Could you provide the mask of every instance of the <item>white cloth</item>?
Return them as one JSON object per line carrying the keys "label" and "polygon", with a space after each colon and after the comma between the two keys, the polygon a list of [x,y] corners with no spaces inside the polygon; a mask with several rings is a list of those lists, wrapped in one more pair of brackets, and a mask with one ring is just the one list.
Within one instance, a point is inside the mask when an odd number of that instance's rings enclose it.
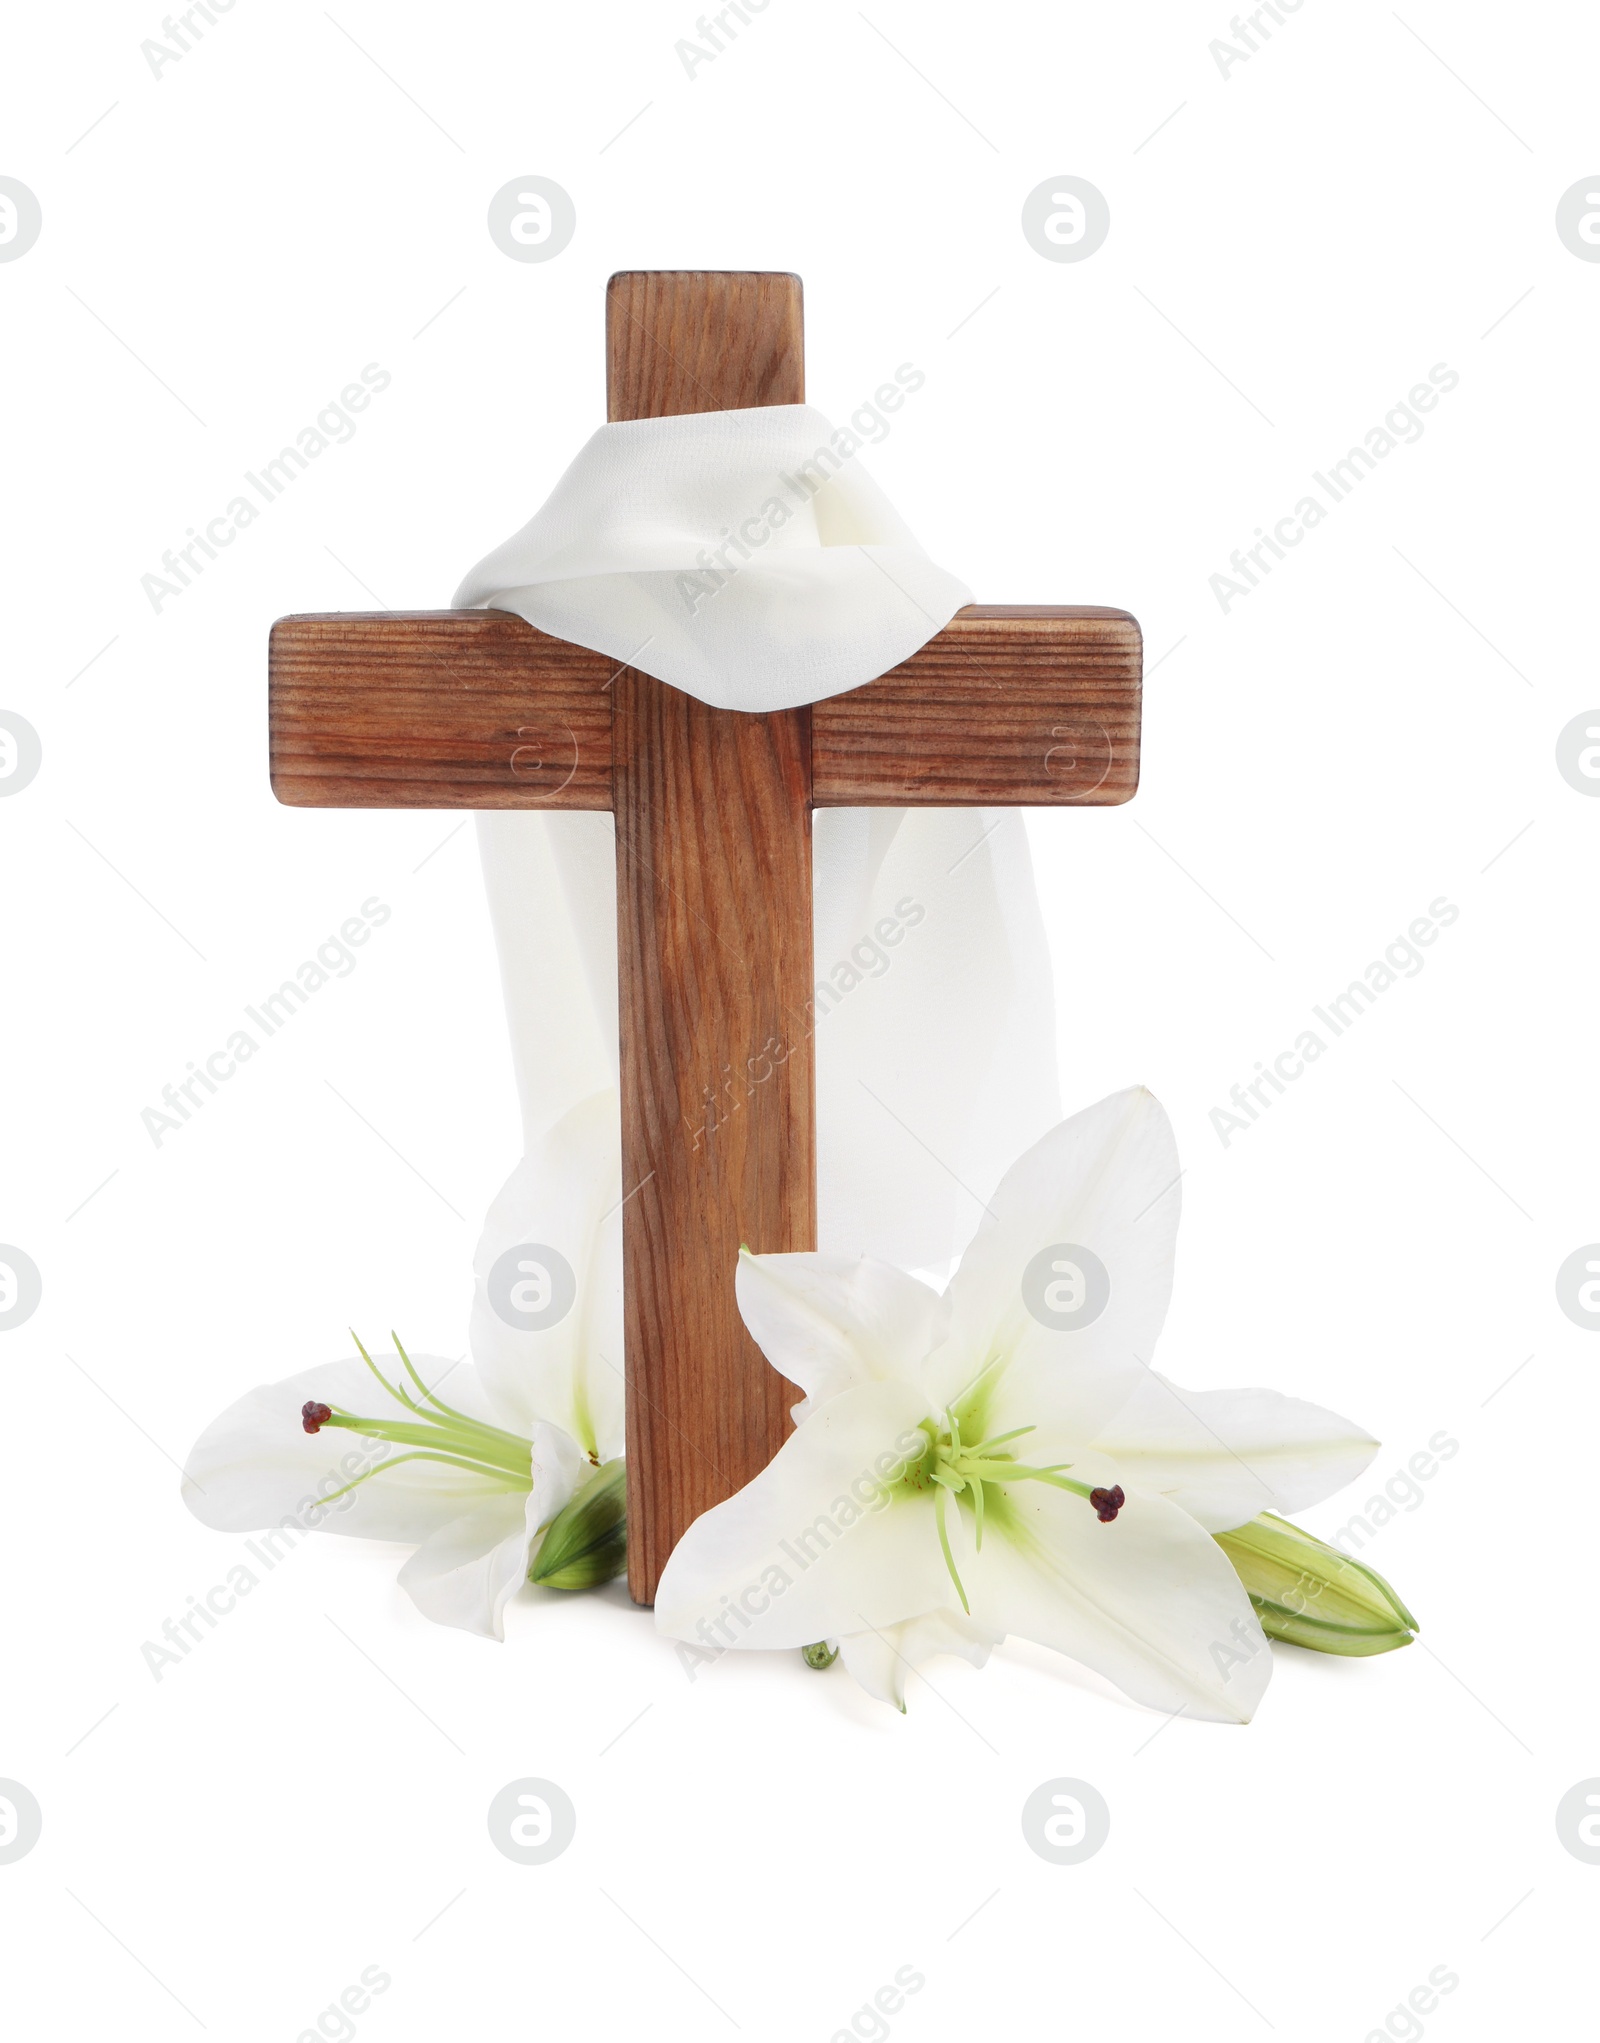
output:
{"label": "white cloth", "polygon": [[[762,712],[858,686],[906,658],[946,623],[968,592],[930,561],[849,452],[837,456],[831,478],[779,522],[787,479],[848,442],[810,407],[790,406],[609,424],[592,438],[533,521],[468,575],[455,602],[512,609],[539,627],[650,672],[717,706]],[[1059,1118],[1051,970],[1022,819],[1016,810],[819,810],[814,835],[820,1246],[938,1271],[970,1237],[984,1200],[1010,1162]],[[478,823],[528,1148],[583,1097],[617,1085],[615,849],[610,815],[486,812]],[[480,1269],[514,1240],[514,1208],[500,1201],[508,1241],[483,1242]],[[744,562],[723,535],[743,531],[752,545]]]}
{"label": "white cloth", "polygon": [[875,678],[917,651],[971,596],[966,587],[929,560],[876,485],[855,464],[860,440],[808,406],[795,405],[609,423],[594,433],[531,521],[472,570],[454,596],[458,608],[489,604],[518,612],[539,628],[652,674],[721,709],[774,710],[824,699]]}

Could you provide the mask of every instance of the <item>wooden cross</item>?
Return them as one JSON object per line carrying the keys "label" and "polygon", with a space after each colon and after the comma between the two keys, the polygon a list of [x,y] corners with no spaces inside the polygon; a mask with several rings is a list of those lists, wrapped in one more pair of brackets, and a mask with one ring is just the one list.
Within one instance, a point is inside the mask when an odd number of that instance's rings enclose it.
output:
{"label": "wooden cross", "polygon": [[[624,1244],[629,1584],[636,1601],[650,1603],[667,1556],[691,1520],[758,1474],[783,1442],[796,1392],[766,1363],[744,1329],[733,1294],[738,1250],[797,1251],[816,1247],[811,811],[826,806],[1116,804],[1134,794],[1138,772],[1142,637],[1132,616],[1105,608],[968,606],[903,665],[862,687],[808,707],[763,714],[717,710],[663,682],[496,611],[308,615],[280,619],[270,637],[271,781],[280,802],[304,806],[612,810],[616,825]],[[801,281],[781,273],[634,272],[612,276],[607,291],[608,418],[616,420],[804,402]]]}

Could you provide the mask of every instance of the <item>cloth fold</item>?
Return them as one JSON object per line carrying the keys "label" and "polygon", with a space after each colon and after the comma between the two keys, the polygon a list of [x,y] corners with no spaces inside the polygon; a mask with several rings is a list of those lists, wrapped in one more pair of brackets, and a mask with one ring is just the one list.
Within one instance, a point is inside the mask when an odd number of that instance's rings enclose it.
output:
{"label": "cloth fold", "polygon": [[861,440],[809,406],[793,405],[609,423],[593,434],[532,520],[473,569],[454,596],[457,608],[489,604],[518,612],[538,628],[650,673],[719,708],[764,712],[817,701],[865,683],[908,658],[972,598],[967,587],[932,562],[856,458]]}

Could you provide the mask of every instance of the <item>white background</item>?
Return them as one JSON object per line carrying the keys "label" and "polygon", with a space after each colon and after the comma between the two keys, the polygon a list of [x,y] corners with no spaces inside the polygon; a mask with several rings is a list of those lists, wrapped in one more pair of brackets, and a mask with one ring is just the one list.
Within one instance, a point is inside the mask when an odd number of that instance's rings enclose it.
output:
{"label": "white background", "polygon": [[[41,1266],[44,1304],[0,1341],[4,1683],[0,1771],[38,1796],[43,1840],[0,1874],[7,2026],[17,2035],[297,2039],[369,1965],[393,1982],[354,2022],[362,2039],[573,2033],[830,2038],[904,1965],[927,1980],[890,2023],[905,2043],[1020,2027],[1121,2036],[1367,2038],[1437,1966],[1460,1978],[1420,2027],[1443,2040],[1547,2028],[1580,1990],[1599,1871],[1561,1849],[1554,1805],[1600,1767],[1594,1715],[1592,1449],[1600,1343],[1557,1309],[1556,1267],[1597,1235],[1594,848],[1600,810],[1557,775],[1556,734],[1600,699],[1594,647],[1595,266],[1556,238],[1557,198],[1600,166],[1591,12],[1311,0],[1223,79],[1221,7],[853,6],[777,0],[691,81],[674,51],[692,5],[240,4],[156,80],[140,51],[155,5],[26,10],[9,27],[0,169],[39,195],[44,234],[0,279],[5,348],[4,700],[42,734],[43,771],[1,810],[8,994],[1,1234]],[[205,1420],[251,1384],[346,1351],[346,1325],[459,1352],[476,1227],[519,1147],[510,1063],[471,830],[448,814],[296,812],[273,805],[264,767],[266,628],[286,611],[442,605],[465,568],[526,518],[603,412],[602,284],[616,267],[793,267],[805,276],[810,401],[840,417],[907,359],[928,379],[867,463],[932,552],[987,600],[1115,602],[1141,618],[1149,667],[1143,789],[1129,808],[1034,817],[1070,1105],[1141,1080],[1171,1109],[1189,1175],[1166,1368],[1190,1385],[1266,1382],[1356,1415],[1386,1442],[1369,1480],[1307,1517],[1329,1533],[1441,1430],[1460,1448],[1366,1546],[1423,1619],[1417,1647],[1363,1664],[1278,1650],[1274,1683],[1250,1729],[1162,1721],[1025,1646],[914,1685],[905,1719],[788,1657],[734,1656],[693,1681],[622,1596],[519,1601],[503,1648],[426,1625],[394,1586],[394,1549],[312,1539],[157,1682],[140,1650],[243,1557],[181,1507],[175,1467]],[[159,1149],[139,1115],[371,894],[394,914],[339,979]],[[139,582],[371,361],[393,385],[203,578],[155,613]],[[1441,894],[1460,920],[1258,1123],[1223,1147],[1209,1113]],[[1207,583],[1439,362],[1460,386],[1260,587],[1224,614]],[[578,1806],[577,1842],[547,1868],[509,1864],[485,1831],[490,1796],[523,1774],[557,1779]],[[1022,1840],[1023,1798],[1059,1774],[1094,1782],[1112,1808],[1111,1842],[1084,1867],[1048,1866]],[[532,172],[574,195],[577,238],[548,265],[507,261],[484,231],[490,194]],[[1085,263],[1045,262],[1019,231],[1024,196],[1067,172],[1107,194],[1111,236]]]}

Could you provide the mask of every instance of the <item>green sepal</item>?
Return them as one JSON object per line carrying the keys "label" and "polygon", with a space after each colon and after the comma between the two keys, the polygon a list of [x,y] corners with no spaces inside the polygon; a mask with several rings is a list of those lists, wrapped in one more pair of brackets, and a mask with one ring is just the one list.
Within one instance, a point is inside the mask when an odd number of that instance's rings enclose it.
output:
{"label": "green sepal", "polygon": [[1317,1651],[1351,1657],[1385,1653],[1412,1643],[1421,1627],[1388,1582],[1374,1570],[1277,1515],[1264,1512],[1244,1526],[1214,1536],[1234,1566],[1267,1636]]}
{"label": "green sepal", "polygon": [[551,1522],[529,1567],[528,1580],[540,1587],[562,1590],[581,1590],[599,1586],[623,1572],[627,1564],[625,1463],[620,1457],[602,1465]]}

